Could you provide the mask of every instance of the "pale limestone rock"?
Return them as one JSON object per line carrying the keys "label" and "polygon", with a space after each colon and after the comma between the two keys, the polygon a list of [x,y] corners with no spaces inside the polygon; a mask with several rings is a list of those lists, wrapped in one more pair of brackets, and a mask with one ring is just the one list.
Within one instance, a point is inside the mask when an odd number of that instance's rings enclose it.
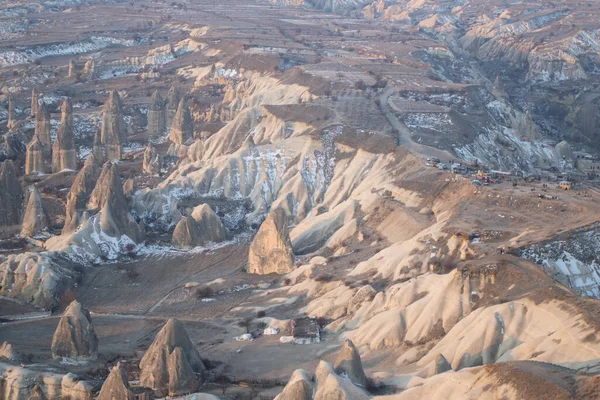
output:
{"label": "pale limestone rock", "polygon": [[274,209],[267,217],[260,227],[255,237],[250,246],[247,272],[261,275],[274,273],[281,274],[289,273],[293,269],[294,263],[294,256],[287,226],[287,218],[283,209]]}
{"label": "pale limestone rock", "polygon": [[131,388],[127,379],[124,367],[123,367],[119,361],[112,369],[109,375],[103,384],[99,394],[97,400],[135,400],[135,396]]}
{"label": "pale limestone rock", "polygon": [[62,113],[60,126],[57,133],[52,149],[52,170],[54,173],[59,172],[65,169],[76,170],[77,168],[77,156],[74,139],[73,110],[71,102],[69,99],[65,99],[62,106],[61,113]]}
{"label": "pale limestone rock", "polygon": [[30,188],[28,199],[21,230],[21,235],[28,237],[31,237],[42,232],[47,229],[49,225],[47,216],[43,208],[41,196],[36,186],[32,185]]}
{"label": "pale limestone rock", "polygon": [[63,227],[62,234],[74,233],[79,226],[83,221],[82,217],[87,205],[90,196],[98,180],[100,173],[99,167],[95,160],[94,155],[90,155],[86,160],[82,169],[78,172],[67,196],[66,205],[66,210],[65,223]]}
{"label": "pale limestone rock", "polygon": [[122,107],[120,98],[116,90],[111,90],[109,97],[103,108],[100,138],[100,142],[104,147],[105,155],[107,161],[118,160],[122,159],[122,144],[125,140],[125,135],[127,130],[123,115]]}
{"label": "pale limestone rock", "polygon": [[[140,362],[140,384],[153,390],[157,396],[175,395],[194,392],[202,382],[205,367],[197,350],[191,342],[182,324],[177,319],[170,319],[157,335],[153,343],[148,349]],[[200,374],[200,379],[196,378],[195,374]]]}
{"label": "pale limestone rock", "polygon": [[181,248],[190,248],[203,245],[208,242],[220,242],[226,240],[227,236],[227,231],[217,215],[216,215],[208,204],[203,204],[195,207],[190,217],[182,218],[176,226],[173,233],[172,242],[174,246]]}
{"label": "pale limestone rock", "polygon": [[179,105],[180,100],[180,96],[179,91],[176,87],[172,86],[168,93],[167,99],[167,103],[165,117],[165,124],[167,129],[170,129],[171,126]]}
{"label": "pale limestone rock", "polygon": [[35,134],[26,148],[25,173],[27,175],[37,173],[46,173],[46,168],[44,147],[42,143]]}
{"label": "pale limestone rock", "polygon": [[193,123],[188,105],[186,101],[181,99],[177,111],[170,126],[169,139],[175,144],[185,144],[189,140],[193,138]]}
{"label": "pale limestone rock", "polygon": [[344,374],[355,384],[362,387],[367,387],[367,379],[364,372],[359,352],[351,340],[347,339],[339,351],[334,364],[334,369],[337,374]]}
{"label": "pale limestone rock", "polygon": [[67,358],[75,360],[95,360],[98,355],[98,341],[89,312],[77,301],[73,301],[67,308],[60,320],[53,337],[51,349],[53,358],[56,359]]}

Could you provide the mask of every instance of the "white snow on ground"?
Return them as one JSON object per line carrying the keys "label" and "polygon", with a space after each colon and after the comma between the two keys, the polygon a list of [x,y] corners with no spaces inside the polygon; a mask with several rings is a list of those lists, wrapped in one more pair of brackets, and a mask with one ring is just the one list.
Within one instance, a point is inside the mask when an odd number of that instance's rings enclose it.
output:
{"label": "white snow on ground", "polygon": [[446,113],[411,113],[404,116],[404,122],[409,128],[414,129],[429,129],[442,132],[450,126],[454,124],[451,119]]}
{"label": "white snow on ground", "polygon": [[0,67],[4,67],[22,64],[29,63],[41,58],[50,56],[67,55],[73,55],[93,52],[114,45],[131,46],[136,43],[132,40],[127,40],[105,37],[93,36],[86,40],[71,44],[66,43],[53,45],[35,47],[21,50],[12,50],[0,52]]}

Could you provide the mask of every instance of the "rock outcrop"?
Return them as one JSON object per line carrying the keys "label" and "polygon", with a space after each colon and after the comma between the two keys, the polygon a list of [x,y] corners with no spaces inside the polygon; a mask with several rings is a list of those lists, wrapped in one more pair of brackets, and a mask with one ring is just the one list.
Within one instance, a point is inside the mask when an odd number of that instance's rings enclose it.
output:
{"label": "rock outcrop", "polygon": [[149,175],[158,175],[162,167],[162,158],[157,152],[155,148],[150,143],[146,148],[144,152],[142,168],[143,173]]}
{"label": "rock outcrop", "polygon": [[292,374],[288,382],[281,393],[277,396],[276,396],[274,400],[312,400],[314,388],[310,378],[305,370],[301,369],[297,369]]}
{"label": "rock outcrop", "polygon": [[90,196],[96,184],[100,174],[100,170],[95,160],[94,155],[90,155],[86,160],[82,169],[78,172],[67,196],[66,207],[65,223],[63,227],[62,234],[73,233],[82,222],[82,215],[85,210]]}
{"label": "rock outcrop", "polygon": [[101,130],[96,130],[94,134],[93,142],[92,153],[97,163],[101,165],[106,162],[106,154],[105,147],[102,143],[101,134]]}
{"label": "rock outcrop", "polygon": [[20,139],[18,134],[10,132],[4,135],[4,151],[5,149],[7,159],[14,160],[21,155],[26,153],[26,146]]}
{"label": "rock outcrop", "polygon": [[8,93],[8,111],[7,128],[9,131],[13,130],[16,126],[17,122],[16,117],[15,104],[14,97],[12,93]]}
{"label": "rock outcrop", "polygon": [[56,359],[66,358],[76,360],[96,360],[98,353],[98,341],[89,312],[77,301],[73,301],[67,308],[63,314],[56,329],[53,337],[51,349],[53,358]]}
{"label": "rock outcrop", "polygon": [[174,396],[195,392],[202,382],[205,367],[197,350],[191,342],[182,324],[177,319],[170,319],[157,335],[153,343],[148,349],[140,362],[140,385],[153,389],[157,396]]}
{"label": "rock outcrop", "polygon": [[11,361],[18,361],[19,358],[17,353],[13,348],[11,344],[5,341],[0,346],[0,359],[3,359]]}
{"label": "rock outcrop", "polygon": [[47,400],[47,398],[43,391],[41,385],[36,383],[31,391],[31,393],[27,400]]}
{"label": "rock outcrop", "polygon": [[27,175],[37,173],[45,173],[46,169],[45,158],[45,150],[44,146],[37,136],[35,134],[31,140],[28,144],[26,148],[25,169],[25,174]]}
{"label": "rock outcrop", "polygon": [[95,61],[93,60],[88,60],[84,65],[84,67],[82,73],[82,77],[89,81],[93,80],[95,77]]}
{"label": "rock outcrop", "polygon": [[99,394],[97,400],[135,400],[135,396],[129,385],[124,367],[123,367],[119,361],[112,369],[109,375],[103,384]]}
{"label": "rock outcrop", "polygon": [[48,229],[49,225],[47,216],[43,208],[41,196],[36,186],[32,185],[28,196],[27,205],[22,225],[21,235],[29,237],[39,234]]}
{"label": "rock outcrop", "polygon": [[37,111],[39,96],[34,86],[32,89],[30,114],[31,116],[35,116]]}
{"label": "rock outcrop", "polygon": [[20,224],[23,210],[24,195],[11,160],[5,160],[0,166],[0,226],[13,225]]}
{"label": "rock outcrop", "polygon": [[74,78],[76,74],[76,68],[73,59],[70,59],[68,65],[68,78]]}
{"label": "rock outcrop", "polygon": [[105,164],[88,203],[88,209],[95,210],[100,210],[99,217],[100,227],[102,231],[110,236],[119,238],[123,235],[127,236],[136,243],[143,240],[144,234],[141,228],[133,218],[129,211],[128,201],[123,192],[123,188],[116,164],[109,161]]}
{"label": "rock outcrop", "polygon": [[367,387],[367,379],[364,372],[359,352],[351,340],[347,339],[339,351],[334,364],[334,369],[337,374],[345,374],[355,384],[362,387]]}
{"label": "rock outcrop", "polygon": [[208,204],[203,204],[195,207],[190,217],[183,217],[176,226],[173,233],[172,242],[176,247],[183,248],[190,248],[203,245],[208,242],[219,242],[224,241],[227,237],[227,231],[221,221]]}
{"label": "rock outcrop", "polygon": [[166,113],[164,100],[163,100],[158,91],[155,91],[151,98],[151,102],[148,109],[148,134],[150,140],[155,140],[162,136],[165,132],[166,128]]}
{"label": "rock outcrop", "polygon": [[180,94],[178,89],[173,85],[168,92],[166,109],[165,114],[165,122],[166,128],[170,128],[178,108],[180,100]]}
{"label": "rock outcrop", "polygon": [[0,294],[16,298],[47,310],[51,310],[57,305],[60,294],[67,288],[72,287],[75,281],[76,275],[72,269],[61,267],[44,254],[27,252],[10,256],[0,264]]}
{"label": "rock outcrop", "polygon": [[118,160],[122,159],[122,144],[125,140],[125,135],[127,131],[123,115],[122,107],[120,98],[116,90],[111,90],[109,97],[103,108],[102,115],[100,139],[100,145],[104,147],[105,156],[107,161]]}
{"label": "rock outcrop", "polygon": [[561,141],[555,146],[555,150],[559,159],[561,159],[567,161],[572,161],[574,158],[571,148],[568,142],[566,141]]}
{"label": "rock outcrop", "polygon": [[77,168],[77,156],[74,139],[73,110],[71,102],[69,99],[65,99],[61,109],[61,124],[57,131],[57,134],[52,149],[52,170],[54,173],[59,172],[65,169],[76,170]]}
{"label": "rock outcrop", "polygon": [[185,144],[189,140],[193,138],[193,123],[189,108],[185,99],[181,99],[176,113],[170,127],[169,137],[170,141],[176,144]]}
{"label": "rock outcrop", "polygon": [[434,374],[439,374],[452,370],[452,368],[450,364],[445,357],[441,354],[440,354],[436,357],[435,361],[435,365]]}
{"label": "rock outcrop", "polygon": [[44,102],[40,102],[36,112],[35,129],[35,136],[39,139],[42,144],[44,148],[45,154],[50,155],[52,143],[51,142],[51,126],[50,115]]}
{"label": "rock outcrop", "polygon": [[272,211],[261,225],[257,233],[250,246],[247,272],[261,275],[274,273],[281,274],[289,273],[293,269],[294,263],[294,257],[293,253],[287,225],[287,218],[284,211],[278,208]]}

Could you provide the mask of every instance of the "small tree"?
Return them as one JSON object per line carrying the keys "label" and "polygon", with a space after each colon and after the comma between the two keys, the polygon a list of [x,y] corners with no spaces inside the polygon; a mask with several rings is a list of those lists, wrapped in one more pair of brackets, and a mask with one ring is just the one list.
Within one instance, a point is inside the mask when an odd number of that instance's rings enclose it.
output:
{"label": "small tree", "polygon": [[238,322],[238,326],[239,326],[246,329],[246,333],[250,333],[250,329],[252,322],[252,318],[250,317],[246,317]]}

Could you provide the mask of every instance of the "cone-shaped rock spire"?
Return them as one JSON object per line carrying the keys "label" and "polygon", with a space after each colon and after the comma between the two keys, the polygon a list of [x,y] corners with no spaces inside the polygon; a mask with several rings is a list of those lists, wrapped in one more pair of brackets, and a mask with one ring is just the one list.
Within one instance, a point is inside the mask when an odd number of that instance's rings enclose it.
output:
{"label": "cone-shaped rock spire", "polygon": [[31,106],[30,115],[34,117],[37,111],[39,96],[35,88],[35,87],[32,88],[31,102]]}
{"label": "cone-shaped rock spire", "polygon": [[257,233],[250,246],[248,264],[248,272],[258,274],[272,274],[270,273],[284,274],[289,272],[293,269],[294,259],[291,243],[287,226],[287,220],[285,212],[279,208],[272,211],[261,225]]}
{"label": "cone-shaped rock spire", "polygon": [[31,391],[31,393],[27,400],[46,400],[48,399],[46,395],[44,393],[39,383],[36,383]]}
{"label": "cone-shaped rock spire", "polygon": [[170,128],[169,140],[176,144],[184,144],[193,137],[193,123],[189,108],[186,101],[181,99],[177,111]]}
{"label": "cone-shaped rock spire", "polygon": [[168,93],[167,100],[166,113],[165,118],[166,116],[166,128],[170,128],[178,108],[180,100],[180,95],[179,91],[176,87],[172,86]]}
{"label": "cone-shaped rock spire", "polygon": [[45,158],[45,149],[42,143],[35,134],[27,146],[26,151],[25,170],[25,174],[27,175],[35,173],[46,173]]}
{"label": "cone-shaped rock spire", "polygon": [[157,153],[156,149],[150,144],[146,148],[144,153],[142,169],[144,174],[155,175],[159,174],[162,167],[162,160],[161,156]]}
{"label": "cone-shaped rock spire", "polygon": [[48,228],[48,219],[44,210],[40,194],[36,186],[32,185],[30,188],[25,214],[23,220],[21,234],[24,236],[30,237],[40,233]]}
{"label": "cone-shaped rock spire", "polygon": [[176,226],[173,233],[172,242],[176,247],[183,248],[190,248],[203,245],[208,242],[220,242],[226,239],[227,235],[227,231],[219,218],[214,212],[209,205],[205,203],[194,208],[191,216],[186,218],[182,218]]}
{"label": "cone-shaped rock spire", "polygon": [[77,159],[74,138],[73,109],[70,101],[68,98],[64,100],[61,110],[61,123],[56,136],[52,149],[52,169],[54,173],[67,169],[75,170],[77,167]]}
{"label": "cone-shaped rock spire", "polygon": [[201,380],[205,369],[197,350],[191,342],[182,324],[177,319],[170,319],[157,335],[153,343],[148,349],[140,362],[140,381],[141,385],[152,388],[158,396],[176,395],[194,392],[200,383],[194,374],[200,374]]}
{"label": "cone-shaped rock spire", "polygon": [[8,130],[11,130],[15,128],[17,123],[16,118],[15,104],[14,97],[12,93],[8,93],[8,117],[7,126]]}
{"label": "cone-shaped rock spire", "polygon": [[76,71],[75,64],[73,60],[74,59],[70,59],[68,65],[68,77],[71,78],[75,77]]}
{"label": "cone-shaped rock spire", "polygon": [[135,396],[129,385],[124,368],[119,361],[116,366],[113,367],[109,375],[103,384],[99,394],[97,400],[135,400]]}
{"label": "cone-shaped rock spire", "polygon": [[274,400],[312,400],[314,389],[310,378],[305,370],[297,369],[293,373],[283,390]]}
{"label": "cone-shaped rock spire", "polygon": [[44,147],[48,154],[50,154],[51,148],[51,128],[50,115],[44,102],[41,102],[38,106],[36,113],[35,130],[35,134],[38,138]]}
{"label": "cone-shaped rock spire", "polygon": [[77,301],[73,301],[67,308],[60,320],[53,337],[51,349],[53,358],[57,359],[62,358],[68,358],[76,360],[92,360],[97,358],[97,354],[98,342],[89,312]]}
{"label": "cone-shaped rock spire", "polygon": [[164,100],[163,100],[158,91],[155,91],[152,96],[150,105],[148,111],[148,132],[150,140],[154,140],[160,137],[164,134],[166,127],[166,113]]}
{"label": "cone-shaped rock spire", "polygon": [[98,165],[95,160],[94,155],[90,155],[86,160],[82,169],[78,172],[67,196],[66,205],[66,211],[65,222],[62,233],[66,234],[74,232],[82,222],[82,217],[83,213],[86,209],[87,203],[100,174],[100,170]]}
{"label": "cone-shaped rock spire", "polygon": [[125,140],[126,127],[123,115],[121,101],[117,91],[111,90],[109,97],[103,108],[100,139],[101,143],[104,147],[106,159],[110,161],[115,160],[120,160],[122,156],[122,144]]}
{"label": "cone-shaped rock spire", "polygon": [[356,384],[363,387],[367,387],[367,380],[363,368],[359,352],[351,340],[346,340],[338,353],[334,366],[335,372],[339,374],[346,374],[351,381]]}
{"label": "cone-shaped rock spire", "polygon": [[11,160],[5,160],[0,166],[0,226],[20,224],[21,220],[23,207],[23,192],[15,171],[13,164]]}

